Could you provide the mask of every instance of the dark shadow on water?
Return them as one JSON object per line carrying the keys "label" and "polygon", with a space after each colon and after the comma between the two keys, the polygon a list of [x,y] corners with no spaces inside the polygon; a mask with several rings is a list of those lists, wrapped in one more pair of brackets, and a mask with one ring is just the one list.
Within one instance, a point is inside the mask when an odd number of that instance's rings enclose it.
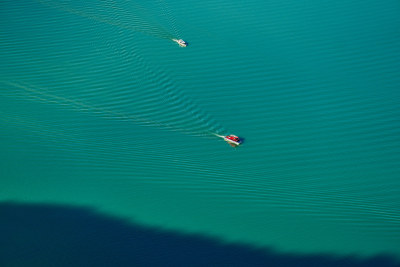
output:
{"label": "dark shadow on water", "polygon": [[240,244],[226,244],[215,239],[194,235],[188,235],[158,229],[128,222],[101,214],[90,209],[55,205],[44,205],[9,203],[1,203],[0,208],[0,266],[326,266],[396,266],[394,259],[387,256],[382,256],[361,260],[351,257],[337,258],[326,255],[296,255],[279,253],[266,249],[259,249]]}

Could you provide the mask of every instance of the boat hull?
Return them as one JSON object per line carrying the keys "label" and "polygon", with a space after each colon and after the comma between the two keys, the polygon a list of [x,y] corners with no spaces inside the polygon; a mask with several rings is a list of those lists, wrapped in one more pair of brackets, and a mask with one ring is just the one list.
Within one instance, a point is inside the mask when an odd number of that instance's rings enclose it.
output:
{"label": "boat hull", "polygon": [[180,42],[182,41],[177,39],[172,39],[174,42],[179,43],[177,44],[181,47],[187,47],[187,43]]}
{"label": "boat hull", "polygon": [[224,137],[224,140],[228,142],[229,143],[233,144],[237,146],[238,146],[242,143],[240,141],[238,142],[233,140],[227,139],[229,138]]}

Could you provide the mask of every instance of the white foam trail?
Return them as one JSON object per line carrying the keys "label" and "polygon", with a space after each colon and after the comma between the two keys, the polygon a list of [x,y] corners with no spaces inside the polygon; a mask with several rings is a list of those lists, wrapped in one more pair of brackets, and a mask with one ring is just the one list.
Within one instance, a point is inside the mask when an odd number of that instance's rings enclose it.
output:
{"label": "white foam trail", "polygon": [[212,134],[215,135],[217,137],[222,138],[226,138],[224,136],[214,133]]}

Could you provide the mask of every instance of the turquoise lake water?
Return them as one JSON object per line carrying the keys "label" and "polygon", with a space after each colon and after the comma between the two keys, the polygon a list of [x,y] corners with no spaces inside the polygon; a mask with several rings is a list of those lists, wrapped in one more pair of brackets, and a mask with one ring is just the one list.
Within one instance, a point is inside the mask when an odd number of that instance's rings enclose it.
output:
{"label": "turquoise lake water", "polygon": [[[234,243],[283,255],[327,255],[334,258],[349,257],[366,259],[383,256],[400,260],[400,5],[398,1],[262,1],[212,0],[200,1],[164,0],[156,1],[116,0],[94,1],[59,0],[15,1],[4,0],[0,4],[0,200],[5,205],[51,205],[92,210],[110,218],[118,218],[129,223],[179,234],[213,239],[226,244]],[[213,134],[235,134],[245,138],[242,146],[233,148]],[[179,47],[171,38],[182,38],[190,43],[186,48]]]}

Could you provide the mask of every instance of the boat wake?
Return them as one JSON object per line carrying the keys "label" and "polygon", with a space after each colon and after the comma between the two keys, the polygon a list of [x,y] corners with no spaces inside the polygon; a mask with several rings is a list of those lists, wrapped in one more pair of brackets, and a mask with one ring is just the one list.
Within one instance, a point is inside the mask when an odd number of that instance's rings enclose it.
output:
{"label": "boat wake", "polygon": [[[102,107],[84,101],[71,99],[66,97],[59,96],[49,93],[50,89],[38,88],[30,84],[30,85],[14,82],[7,82],[3,81],[2,83],[9,86],[9,95],[16,99],[25,100],[43,103],[50,105],[55,105],[60,107],[85,113],[89,113],[107,119],[130,122],[133,122],[141,126],[148,126],[161,128],[172,131],[176,131],[195,136],[201,136],[205,137],[215,135],[211,132],[214,131],[205,124],[201,123],[198,121],[184,127],[182,127],[183,121],[171,122],[160,120],[155,120],[151,118],[151,114],[149,115],[143,114],[125,113],[116,109]],[[19,93],[15,91],[19,89]]]}
{"label": "boat wake", "polygon": [[[55,1],[51,0],[36,0],[42,3],[38,6],[46,12],[48,7],[62,11],[65,17],[73,14],[90,20],[76,20],[68,26],[68,31],[60,27],[64,38],[58,38],[44,29],[51,27],[58,28],[58,19],[45,18],[42,24],[32,29],[32,33],[41,37],[41,49],[52,51],[47,55],[36,53],[36,49],[28,47],[23,50],[10,53],[10,57],[15,61],[15,67],[23,66],[27,71],[15,75],[0,82],[5,85],[0,95],[19,101],[33,101],[97,116],[108,119],[133,122],[139,125],[157,127],[196,136],[214,138],[213,133],[223,133],[227,132],[189,98],[185,96],[179,86],[168,73],[154,64],[148,63],[144,57],[139,42],[135,42],[135,37],[120,28],[143,33],[162,38],[172,39],[170,32],[150,15],[149,9],[131,2],[97,1],[91,3],[66,0]],[[171,21],[172,29],[176,26],[169,10],[167,18]],[[114,27],[104,27],[100,24],[94,26],[92,21],[108,24]],[[3,47],[14,47],[15,41],[11,40]],[[26,40],[22,36],[18,42],[22,43]],[[32,18],[26,16],[27,24]],[[179,32],[175,29],[175,37]],[[65,46],[71,43],[75,45]]]}
{"label": "boat wake", "polygon": [[151,14],[146,7],[130,2],[123,5],[114,1],[86,1],[82,2],[76,1],[68,1],[38,0],[37,1],[46,6],[72,14],[98,22],[107,24],[134,32],[138,32],[155,37],[163,39],[171,39],[174,35],[161,24],[157,21],[156,16]]}

